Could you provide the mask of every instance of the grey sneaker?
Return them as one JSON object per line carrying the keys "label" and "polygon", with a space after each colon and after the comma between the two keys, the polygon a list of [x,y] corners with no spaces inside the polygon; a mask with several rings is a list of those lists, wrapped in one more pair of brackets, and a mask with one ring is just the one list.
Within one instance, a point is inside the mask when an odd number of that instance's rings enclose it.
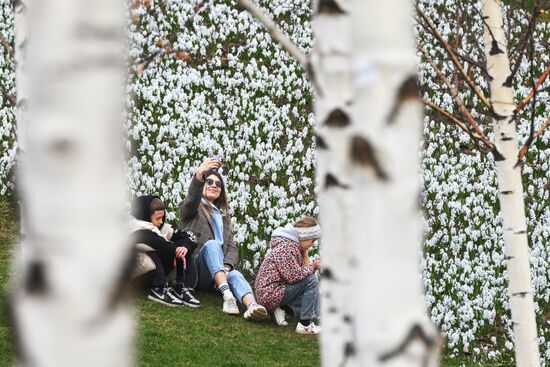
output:
{"label": "grey sneaker", "polygon": [[222,307],[223,312],[234,315],[239,315],[240,313],[237,303],[237,300],[233,297],[226,299],[223,303],[223,309]]}
{"label": "grey sneaker", "polygon": [[288,323],[285,318],[286,318],[286,312],[282,309],[279,307],[275,309],[273,313],[273,318],[277,325],[282,326],[286,326],[289,324]]}
{"label": "grey sneaker", "polygon": [[256,303],[257,304],[255,304],[251,306],[245,311],[244,316],[245,319],[258,320],[263,320],[268,318],[268,314],[266,309],[263,306]]}

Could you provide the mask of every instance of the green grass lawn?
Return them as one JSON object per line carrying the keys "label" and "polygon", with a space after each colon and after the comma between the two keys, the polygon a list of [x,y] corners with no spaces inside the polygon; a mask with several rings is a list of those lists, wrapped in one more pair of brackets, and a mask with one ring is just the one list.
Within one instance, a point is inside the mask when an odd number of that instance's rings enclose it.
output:
{"label": "green grass lawn", "polygon": [[[298,335],[294,332],[295,320],[288,327],[279,327],[270,321],[260,322],[250,322],[243,318],[224,314],[221,310],[222,298],[214,294],[198,292],[197,296],[203,304],[199,309],[183,308],[170,308],[139,297],[136,302],[139,330],[137,340],[137,360],[139,366],[206,366],[210,367],[251,366],[318,366],[320,362],[318,338],[311,336]],[[10,257],[17,231],[17,221],[13,204],[0,196],[0,293],[5,294],[8,278]],[[6,313],[5,297],[1,297],[0,306],[0,367],[14,365],[13,348],[11,342],[11,330]],[[459,366],[472,367],[476,365],[443,356],[441,367]]]}

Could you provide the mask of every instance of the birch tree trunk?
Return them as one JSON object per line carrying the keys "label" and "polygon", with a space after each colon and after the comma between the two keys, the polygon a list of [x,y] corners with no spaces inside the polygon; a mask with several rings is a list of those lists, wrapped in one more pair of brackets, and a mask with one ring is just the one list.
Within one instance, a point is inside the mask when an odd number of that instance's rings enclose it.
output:
{"label": "birch tree trunk", "polygon": [[349,105],[353,98],[352,67],[351,18],[344,2],[330,6],[322,2],[317,9],[312,24],[315,37],[315,44],[310,57],[315,79],[314,112],[317,120],[316,129],[317,159],[316,175],[318,186],[322,188],[318,195],[318,202],[321,210],[319,216],[322,227],[322,241],[321,252],[323,264],[322,297],[321,307],[323,330],[320,337],[322,363],[326,366],[340,366],[347,357],[346,350],[352,347],[351,320],[351,269],[350,234],[347,230],[350,218],[347,218],[347,192],[343,186],[330,184],[344,176],[349,168],[347,147],[348,129],[332,125],[343,124],[350,114]]}
{"label": "birch tree trunk", "polygon": [[495,163],[501,208],[503,235],[507,264],[511,313],[513,322],[516,362],[518,367],[534,367],[540,365],[540,357],[529,264],[529,253],[521,174],[521,167],[516,164],[518,155],[518,139],[514,117],[515,106],[513,99],[511,74],[500,0],[481,0],[482,14],[485,24],[484,41],[488,72],[490,76],[489,84],[494,116],[493,121],[494,143],[499,154],[495,155]]}
{"label": "birch tree trunk", "polygon": [[422,230],[418,205],[419,185],[419,150],[422,110],[418,100],[415,51],[413,42],[411,9],[408,1],[391,0],[380,2],[352,1],[350,10],[345,2],[320,1],[319,12],[314,19],[315,47],[314,70],[316,89],[315,109],[317,116],[318,180],[321,190],[319,195],[323,233],[323,270],[322,293],[323,311],[322,360],[324,366],[434,366],[438,364],[438,335],[427,318],[423,300],[420,265]]}
{"label": "birch tree trunk", "polygon": [[[15,288],[12,292],[10,302],[14,315],[20,365],[32,366],[127,366],[132,363],[133,321],[126,301],[122,297],[126,277],[132,262],[131,247],[126,238],[125,187],[122,146],[122,117],[124,82],[124,19],[122,2],[103,0],[77,0],[67,1],[45,0],[31,5],[32,37],[27,39],[28,49],[27,66],[20,81],[32,86],[28,101],[28,119],[19,114],[19,146],[24,148],[24,158],[19,166],[18,185],[26,234],[15,263]],[[22,76],[19,63],[18,79]]]}

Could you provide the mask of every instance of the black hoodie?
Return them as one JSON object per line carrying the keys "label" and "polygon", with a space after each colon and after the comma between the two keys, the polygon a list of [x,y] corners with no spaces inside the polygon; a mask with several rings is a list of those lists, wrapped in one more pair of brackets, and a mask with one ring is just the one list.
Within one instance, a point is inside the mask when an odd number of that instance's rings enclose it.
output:
{"label": "black hoodie", "polygon": [[[140,229],[132,233],[132,239],[134,243],[142,243],[147,245],[160,252],[168,253],[175,256],[176,248],[182,246],[187,248],[191,253],[195,249],[197,245],[187,232],[175,229],[170,242],[153,231],[145,229]],[[151,202],[154,198],[160,199],[160,197],[152,195],[148,195],[135,198],[132,203],[132,214],[136,219],[148,222],[151,222],[150,206]],[[166,215],[166,210],[163,216],[163,225]]]}

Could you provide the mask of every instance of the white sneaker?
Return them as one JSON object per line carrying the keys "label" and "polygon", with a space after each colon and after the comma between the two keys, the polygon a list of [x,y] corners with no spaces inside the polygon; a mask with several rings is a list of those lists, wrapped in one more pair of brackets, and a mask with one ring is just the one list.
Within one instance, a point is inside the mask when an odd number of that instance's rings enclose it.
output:
{"label": "white sneaker", "polygon": [[300,334],[307,334],[312,335],[319,334],[321,331],[321,327],[317,325],[314,324],[314,322],[310,322],[310,325],[306,326],[302,325],[299,321],[296,327],[296,332]]}
{"label": "white sneaker", "polygon": [[240,312],[237,304],[237,300],[233,297],[223,301],[223,312],[234,315],[238,315]]}
{"label": "white sneaker", "polygon": [[266,309],[262,305],[256,304],[254,304],[248,308],[244,314],[244,318],[246,319],[257,320],[263,320],[268,318],[268,314]]}
{"label": "white sneaker", "polygon": [[284,310],[278,307],[274,310],[273,315],[274,320],[278,326],[286,326],[289,324],[288,323],[285,318],[286,318],[286,314]]}

